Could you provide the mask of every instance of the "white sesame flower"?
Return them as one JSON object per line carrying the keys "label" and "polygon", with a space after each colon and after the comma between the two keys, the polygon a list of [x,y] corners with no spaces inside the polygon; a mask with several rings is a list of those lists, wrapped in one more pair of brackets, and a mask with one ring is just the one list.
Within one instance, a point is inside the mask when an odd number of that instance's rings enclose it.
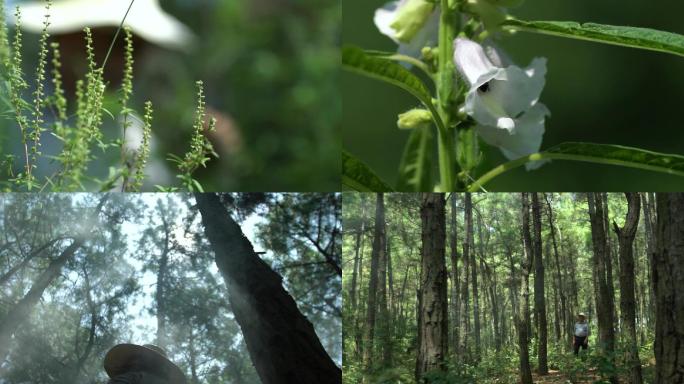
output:
{"label": "white sesame flower", "polygon": [[[546,107],[538,101],[545,83],[546,58],[535,58],[529,67],[522,69],[514,65],[503,67],[498,55],[488,56],[480,44],[464,38],[457,38],[454,42],[454,59],[457,69],[470,85],[463,109],[469,115],[478,123],[477,132],[488,144],[499,147],[507,158],[513,159],[537,152],[540,148],[544,129],[544,118],[551,114]],[[528,163],[528,169],[535,168],[541,164]]]}

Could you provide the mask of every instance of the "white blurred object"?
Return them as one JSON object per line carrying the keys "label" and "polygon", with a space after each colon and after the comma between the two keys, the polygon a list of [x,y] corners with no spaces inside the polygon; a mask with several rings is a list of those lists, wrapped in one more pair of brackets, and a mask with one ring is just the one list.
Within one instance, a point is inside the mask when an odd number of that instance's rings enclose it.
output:
{"label": "white blurred object", "polygon": [[[85,27],[118,27],[123,19],[130,4],[129,0],[61,0],[55,1],[49,12],[50,16],[48,32],[52,34],[63,34],[81,31]],[[194,36],[189,28],[162,9],[158,0],[135,0],[124,24],[132,29],[133,33],[150,42],[169,49],[180,50],[187,50],[191,47]],[[39,33],[43,30],[45,15],[45,1],[31,1],[18,4],[21,10],[22,20],[22,28],[28,31]]]}
{"label": "white blurred object", "polygon": [[[150,186],[159,185],[169,185],[173,180],[173,176],[164,162],[156,155],[158,144],[158,138],[153,133],[150,138],[150,154],[144,170],[145,178],[145,184]],[[140,117],[133,113],[128,115],[127,124],[124,141],[124,150],[126,155],[127,161],[132,161],[138,154],[142,147],[144,123]],[[123,133],[124,120],[122,116],[119,116],[119,124]],[[120,190],[121,183],[120,182],[114,190]]]}

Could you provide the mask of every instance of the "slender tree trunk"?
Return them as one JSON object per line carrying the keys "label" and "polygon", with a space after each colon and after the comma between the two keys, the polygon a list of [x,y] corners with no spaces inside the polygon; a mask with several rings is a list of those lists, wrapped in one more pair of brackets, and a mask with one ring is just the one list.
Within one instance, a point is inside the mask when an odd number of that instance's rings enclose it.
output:
{"label": "slender tree trunk", "polygon": [[475,340],[475,352],[474,361],[479,363],[481,352],[481,327],[479,309],[479,298],[477,276],[478,264],[476,261],[474,246],[474,241],[472,203],[469,197],[465,207],[466,211],[466,227],[466,240],[470,245],[470,267],[472,279],[473,312]]}
{"label": "slender tree trunk", "polygon": [[457,234],[458,230],[457,225],[457,212],[456,195],[453,193],[450,197],[451,210],[450,215],[451,220],[450,245],[450,256],[452,268],[452,298],[451,303],[453,315],[452,319],[453,339],[452,343],[454,352],[457,356],[458,361],[463,361],[462,350],[460,349],[458,344],[460,339],[460,311],[459,288],[458,252],[457,247]]}
{"label": "slender tree trunk", "polygon": [[78,238],[55,259],[50,264],[37,278],[29,291],[0,321],[0,362],[4,361],[9,351],[12,341],[12,336],[20,324],[24,323],[37,303],[47,287],[60,275],[63,267],[67,262],[83,244],[85,240],[84,238]]}
{"label": "slender tree trunk", "polygon": [[534,293],[535,307],[538,329],[537,328],[538,338],[537,356],[538,358],[538,374],[543,375],[548,374],[547,350],[548,334],[546,310],[545,297],[544,275],[545,271],[543,262],[541,230],[541,205],[537,193],[532,193],[533,231],[534,229],[533,248],[535,264],[535,289]]}
{"label": "slender tree trunk", "polygon": [[[363,306],[358,304],[361,296],[361,288],[357,288],[357,307],[355,313],[354,320],[355,336],[357,348],[357,356],[363,357],[364,346],[363,341],[364,334],[363,333],[363,328],[361,325],[363,318],[361,314],[363,310]],[[366,236],[365,236],[367,220],[366,213],[367,211],[365,195],[361,197],[362,204],[363,220],[362,222],[363,230],[361,234],[361,240],[360,249],[358,257],[358,270],[357,274],[358,278],[358,287],[363,287],[364,280],[363,279],[363,270],[364,262],[363,264],[365,246],[365,242]]]}
{"label": "slender tree trunk", "polygon": [[423,193],[422,198],[421,211],[422,233],[420,311],[420,326],[418,330],[420,343],[417,364],[417,382],[424,382],[423,376],[427,373],[434,370],[445,370],[444,361],[448,353],[448,315],[447,292],[447,275],[445,261],[445,203],[443,194],[429,193]]}
{"label": "slender tree trunk", "polygon": [[518,331],[520,363],[520,379],[522,384],[532,384],[532,378],[529,360],[529,335],[528,333],[530,320],[529,305],[529,277],[532,261],[532,243],[529,225],[529,198],[527,193],[522,193],[522,227],[523,249],[523,256],[521,262],[521,271],[522,275],[520,299],[520,310]]}
{"label": "slender tree trunk", "polygon": [[[36,279],[28,292],[18,303],[8,310],[6,315],[0,319],[0,366],[8,355],[11,345],[11,340],[14,333],[21,323],[25,322],[34,307],[40,299],[46,289],[61,273],[63,267],[73,256],[76,252],[85,242],[89,235],[89,231],[88,234],[76,236],[72,244],[62,251],[58,257],[52,260],[46,269]],[[109,199],[109,195],[105,195],[99,201],[90,218],[95,222],[104,205]]]}
{"label": "slender tree trunk", "polygon": [[156,339],[156,344],[164,349],[167,348],[166,335],[166,320],[167,316],[166,311],[166,298],[165,296],[166,280],[168,268],[168,259],[170,240],[170,229],[165,214],[160,209],[159,213],[161,217],[164,230],[164,248],[160,256],[157,274],[157,280],[155,298],[157,308],[156,309],[157,324]]}
{"label": "slender tree trunk", "polygon": [[361,254],[360,256],[362,239],[364,235],[366,222],[365,211],[365,194],[359,194],[362,206],[361,223],[360,227],[355,236],[355,251],[354,264],[352,276],[352,281],[349,293],[351,305],[351,312],[353,320],[353,331],[355,341],[354,348],[354,355],[359,357],[361,349],[361,337],[357,321],[358,316],[357,309],[358,304],[357,291],[357,284],[358,276],[360,273],[359,269]]}
{"label": "slender tree trunk", "polygon": [[[608,247],[604,209],[603,196],[599,193],[587,193],[594,256],[593,258],[596,304],[596,312],[598,320],[599,336],[599,347],[613,364],[614,339],[613,316],[614,311],[611,304],[610,291],[612,285],[608,279],[606,264],[610,262],[610,256]],[[617,383],[617,377],[614,376],[610,378],[611,383]]]}
{"label": "slender tree trunk", "polygon": [[341,371],[327,354],[316,334],[312,325],[298,309],[295,302],[282,286],[282,277],[271,269],[254,251],[252,245],[242,232],[238,224],[232,219],[217,194],[199,194],[194,195],[201,214],[205,233],[214,252],[217,266],[224,278],[228,291],[229,302],[241,330],[252,361],[263,384],[277,384],[298,383],[309,384],[322,383],[339,384],[341,380]]}
{"label": "slender tree trunk", "polygon": [[[656,231],[654,220],[655,214],[654,199],[651,193],[641,193],[642,203],[647,246],[647,258],[649,266],[653,264],[653,256],[656,251],[656,238],[655,229]],[[655,312],[655,302],[656,302],[654,286],[653,284],[649,284],[648,289],[648,305],[647,318],[649,327],[652,323],[652,316]],[[649,283],[653,281],[651,268],[646,268]]]}
{"label": "slender tree trunk", "polygon": [[462,325],[461,330],[460,353],[464,361],[469,361],[470,357],[468,345],[470,330],[470,318],[469,295],[469,285],[470,261],[471,243],[468,239],[472,238],[472,225],[469,228],[467,224],[470,220],[472,224],[472,203],[470,193],[465,193],[464,198],[464,219],[465,235],[463,243],[463,278],[461,292],[461,301],[462,309],[461,313]]}
{"label": "slender tree trunk", "polygon": [[654,347],[656,362],[655,384],[663,384],[684,383],[684,320],[684,301],[682,297],[684,293],[684,193],[657,193],[656,198],[657,219],[656,230],[656,248],[651,266],[656,298],[656,335]]}
{"label": "slender tree trunk", "polygon": [[633,244],[639,222],[640,200],[638,193],[625,193],[628,204],[628,210],[624,226],[620,229],[617,224],[613,221],[614,229],[619,239],[620,273],[619,277],[620,285],[620,306],[622,318],[622,323],[628,339],[628,345],[627,350],[628,354],[627,359],[630,366],[630,382],[633,384],[642,384],[641,364],[639,359],[637,342],[635,319],[635,288],[634,283],[635,279],[633,249]]}
{"label": "slender tree trunk", "polygon": [[[373,366],[374,343],[376,314],[377,312],[376,304],[378,281],[378,274],[380,255],[385,249],[384,239],[385,233],[384,196],[381,192],[376,195],[376,208],[375,215],[374,234],[371,257],[371,264],[368,293],[368,300],[366,322],[366,331],[364,339],[363,362],[364,370],[368,373],[372,370]],[[364,376],[364,383],[367,377]]]}
{"label": "slender tree trunk", "polygon": [[390,319],[388,305],[388,291],[387,287],[388,267],[389,263],[387,249],[385,222],[381,223],[381,249],[379,253],[378,267],[378,287],[377,294],[379,317],[377,326],[378,330],[378,337],[381,354],[381,358],[380,367],[386,368],[391,366],[391,348]]}
{"label": "slender tree trunk", "polygon": [[556,277],[560,300],[560,304],[561,306],[560,311],[562,315],[563,322],[562,327],[563,333],[568,341],[567,345],[569,345],[572,338],[571,322],[569,320],[571,314],[567,306],[566,288],[561,270],[561,264],[559,258],[558,242],[556,236],[556,226],[554,223],[553,211],[550,200],[549,194],[545,194],[550,232],[552,242],[555,266],[556,266]]}

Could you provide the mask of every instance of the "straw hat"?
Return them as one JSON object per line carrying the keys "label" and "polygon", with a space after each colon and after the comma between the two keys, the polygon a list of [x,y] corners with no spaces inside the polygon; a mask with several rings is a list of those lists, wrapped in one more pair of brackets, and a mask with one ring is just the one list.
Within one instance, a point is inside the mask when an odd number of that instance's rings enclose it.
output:
{"label": "straw hat", "polygon": [[153,373],[167,380],[169,384],[186,384],[186,379],[182,371],[173,363],[168,359],[165,351],[161,348],[157,346],[148,344],[142,346],[133,344],[119,344],[110,349],[107,353],[104,360],[104,368],[110,378],[113,378],[120,374],[128,372],[133,367],[139,368],[148,372]]}
{"label": "straw hat", "polygon": [[[85,27],[118,27],[127,11],[130,2],[121,0],[59,0],[54,3],[49,12],[50,13],[48,32],[52,34],[63,34],[81,31]],[[187,50],[191,45],[194,36],[190,29],[161,8],[158,0],[135,0],[127,17],[125,23],[137,35],[149,42],[166,48],[178,50]],[[42,32],[45,13],[45,1],[30,1],[19,4],[22,16],[22,28],[28,31],[38,33]]]}
{"label": "straw hat", "polygon": [[586,319],[586,314],[583,312],[581,312],[577,315],[580,317],[585,317]]}

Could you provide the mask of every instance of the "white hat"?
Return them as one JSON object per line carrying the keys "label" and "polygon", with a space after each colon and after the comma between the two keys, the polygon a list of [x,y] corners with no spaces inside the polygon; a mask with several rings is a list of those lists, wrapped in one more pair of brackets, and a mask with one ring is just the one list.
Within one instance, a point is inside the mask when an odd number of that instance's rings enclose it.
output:
{"label": "white hat", "polygon": [[[69,33],[81,31],[85,27],[118,27],[131,2],[122,0],[61,0],[54,3],[49,12],[50,16],[48,32],[52,34]],[[130,27],[133,33],[150,42],[166,48],[178,50],[186,50],[190,47],[194,37],[189,28],[163,10],[160,5],[158,0],[135,0],[124,24]],[[22,27],[28,31],[41,33],[46,12],[44,1],[31,1],[19,4],[22,17]]]}

